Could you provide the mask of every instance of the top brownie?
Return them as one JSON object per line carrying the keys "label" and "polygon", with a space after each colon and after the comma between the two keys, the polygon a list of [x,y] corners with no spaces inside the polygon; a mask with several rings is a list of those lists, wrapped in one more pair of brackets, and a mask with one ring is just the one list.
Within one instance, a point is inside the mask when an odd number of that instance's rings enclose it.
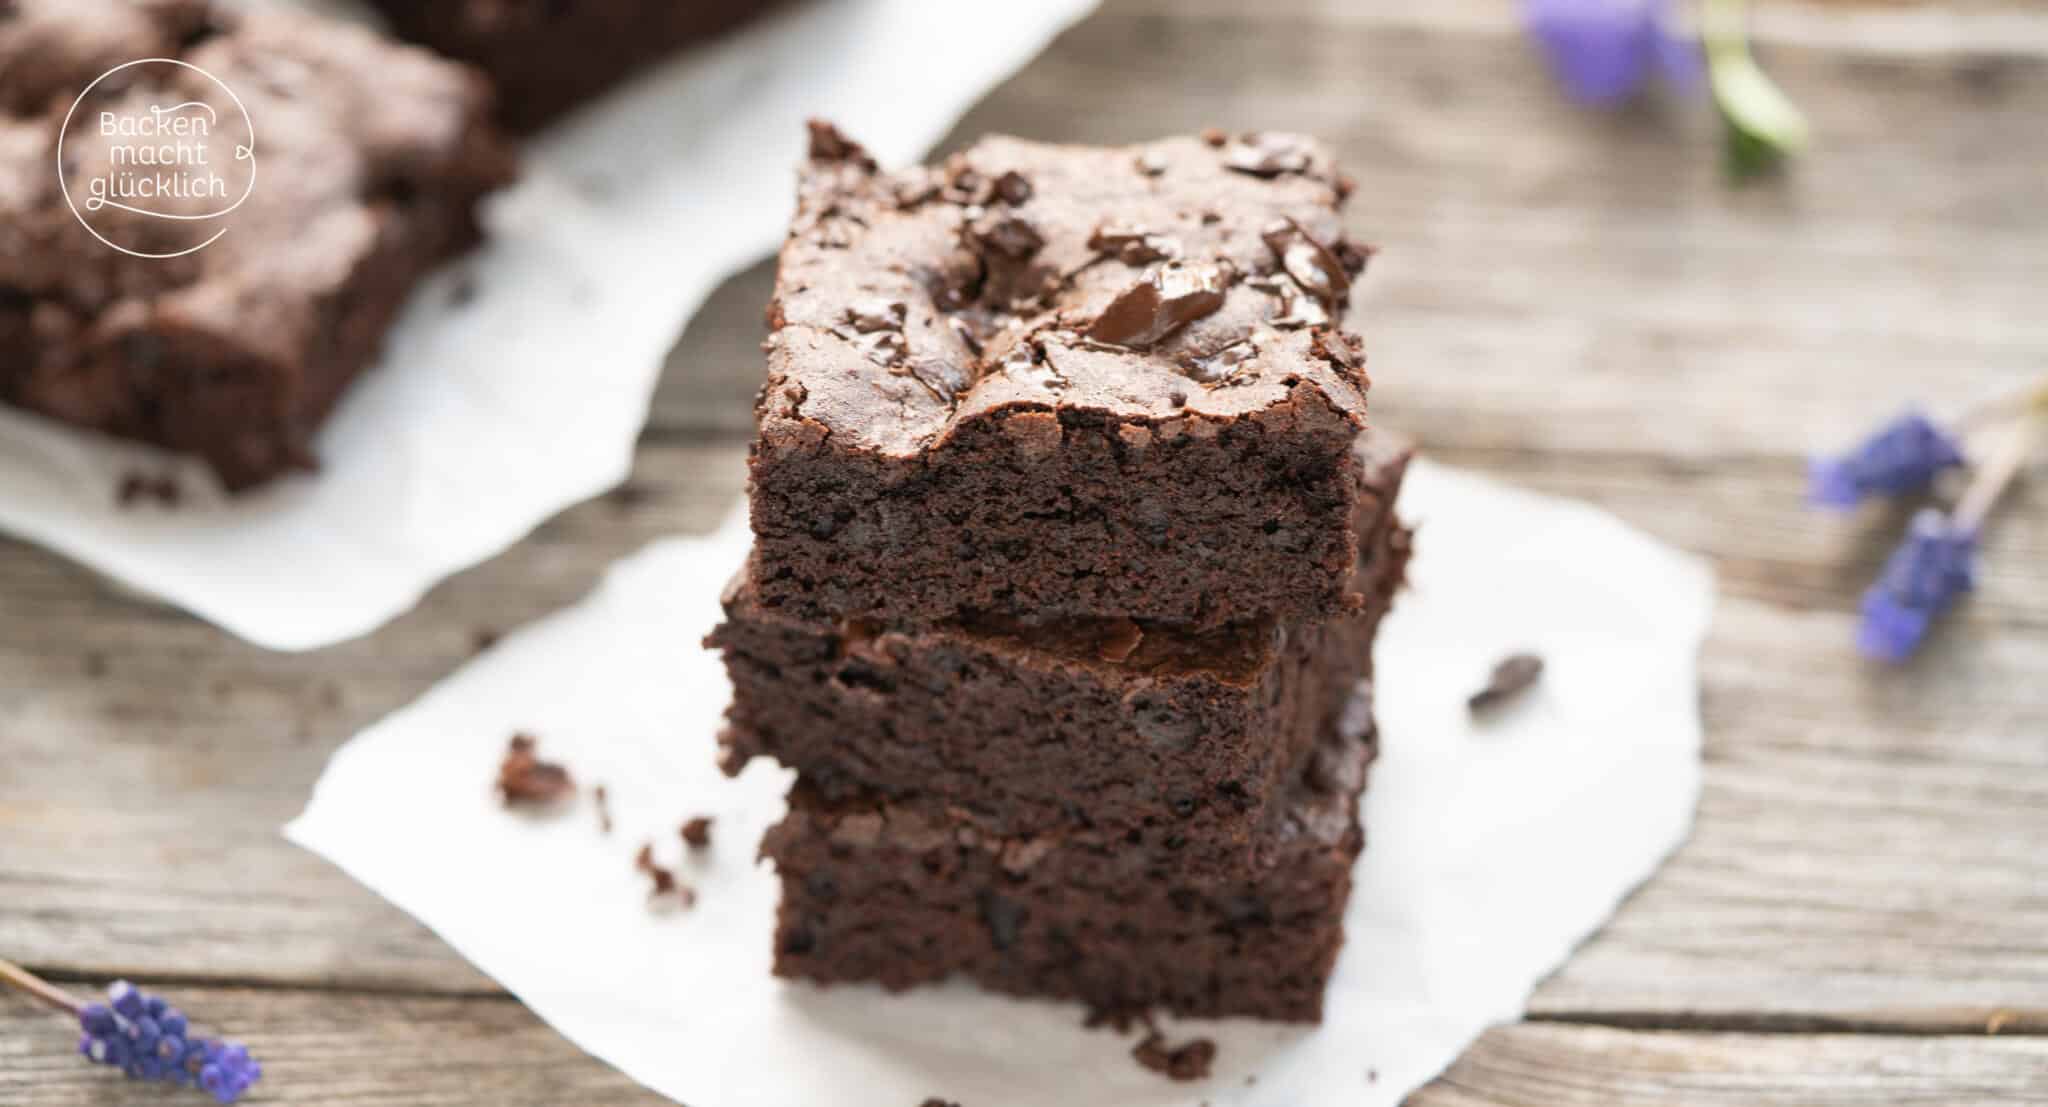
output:
{"label": "top brownie", "polygon": [[[0,0],[0,400],[66,422],[202,456],[232,489],[311,463],[310,438],[350,381],[373,359],[386,328],[420,275],[477,236],[474,203],[512,174],[510,149],[489,123],[490,95],[481,74],[355,26],[278,8],[236,9],[199,0]],[[240,205],[198,223],[106,208],[91,217],[100,241],[76,217],[59,184],[58,139],[63,132],[63,185],[86,212],[88,185],[122,166],[121,138],[106,138],[98,118],[201,111],[226,131],[245,110],[255,133],[255,177]],[[173,197],[149,206],[212,212],[224,201]],[[179,257],[134,257],[108,243],[145,253],[176,254],[219,230],[219,240]],[[160,63],[110,70],[140,59],[172,59],[197,69]],[[209,165],[228,161],[224,147],[209,151]],[[69,126],[65,116],[90,85]]]}
{"label": "top brownie", "polygon": [[1114,615],[1204,628],[1254,618],[1324,617],[1360,608],[1345,580],[1360,556],[1350,518],[1361,486],[1351,445],[1364,424],[1367,381],[1357,340],[1336,328],[1367,252],[1346,240],[1338,212],[1350,188],[1320,144],[1292,134],[1208,135],[1123,148],[1076,148],[989,137],[937,168],[888,173],[831,127],[815,123],[794,226],[781,253],[750,474],[760,601],[803,617],[949,618],[966,612],[1030,620]]}

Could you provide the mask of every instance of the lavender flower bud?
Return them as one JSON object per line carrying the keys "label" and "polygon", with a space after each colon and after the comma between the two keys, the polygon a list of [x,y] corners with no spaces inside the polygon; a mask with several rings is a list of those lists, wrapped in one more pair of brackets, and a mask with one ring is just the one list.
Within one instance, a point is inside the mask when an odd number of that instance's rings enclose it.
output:
{"label": "lavender flower bud", "polygon": [[1695,47],[1671,33],[1669,0],[1524,0],[1523,15],[1528,31],[1541,46],[1554,72],[1575,100],[1594,106],[1612,105],[1630,98],[1646,83],[1653,69],[1661,69],[1673,83],[1688,87],[1697,83],[1700,65]]}
{"label": "lavender flower bud", "polygon": [[261,1068],[238,1043],[188,1038],[188,1019],[175,1008],[123,981],[109,988],[109,1004],[88,1004],[80,1009],[80,1053],[90,1061],[119,1069],[132,1079],[163,1082],[183,1086],[200,1086],[221,1103],[234,1103],[261,1075]]}
{"label": "lavender flower bud", "polygon": [[1892,554],[1876,584],[1864,595],[1858,638],[1859,649],[1868,656],[1893,663],[1905,660],[1918,648],[1936,619],[1960,596],[1974,587],[1975,532],[1959,528],[1939,512],[1925,508],[1915,516],[1906,542]]}
{"label": "lavender flower bud", "polygon": [[1813,459],[1809,466],[1809,501],[1818,506],[1845,511],[1873,495],[1896,496],[1924,491],[1941,471],[1965,463],[1957,441],[1918,412],[1910,411],[1888,423],[1845,456]]}

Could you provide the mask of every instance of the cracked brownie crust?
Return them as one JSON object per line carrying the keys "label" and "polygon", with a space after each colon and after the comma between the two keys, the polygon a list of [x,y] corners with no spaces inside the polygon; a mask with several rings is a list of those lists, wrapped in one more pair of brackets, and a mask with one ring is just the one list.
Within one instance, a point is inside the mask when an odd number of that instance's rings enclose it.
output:
{"label": "cracked brownie crust", "polygon": [[[373,359],[386,329],[417,280],[436,263],[475,240],[474,203],[512,174],[510,151],[486,121],[490,98],[480,74],[351,26],[275,8],[231,9],[197,0],[0,0],[0,400],[75,425],[199,455],[234,489],[313,463],[309,440],[352,379]],[[240,97],[257,129],[258,182],[212,246],[175,259],[134,258],[98,242],[73,218],[53,172],[59,129],[74,98],[101,73],[122,62],[152,57],[177,58],[210,72]],[[240,113],[210,80],[156,67],[133,69],[101,83],[85,112],[197,99],[231,119]],[[65,171],[74,184],[108,156],[89,127],[67,133]],[[171,222],[133,216],[120,225],[123,238],[158,252],[151,236],[183,233]]]}
{"label": "cracked brownie crust", "polygon": [[1312,1022],[1322,1017],[1323,992],[1343,939],[1342,922],[1354,862],[1363,845],[1356,807],[1375,748],[1368,687],[1362,684],[1311,755],[1296,767],[1282,811],[1263,837],[1253,863],[1227,875],[1200,877],[1141,852],[1103,844],[1085,834],[1027,839],[988,836],[873,800],[828,801],[801,783],[792,794],[789,814],[765,838],[761,854],[774,860],[783,882],[774,971],[825,983],[871,981],[897,991],[960,973],[1001,992],[1081,1000],[1106,1011],[1157,1008],[1188,1016],[1244,1016]]}
{"label": "cracked brownie crust", "polygon": [[1357,340],[1335,329],[1367,252],[1344,239],[1338,211],[1349,188],[1318,144],[1293,135],[1216,136],[1092,150],[990,137],[937,168],[883,174],[855,143],[816,124],[796,221],[781,256],[751,470],[761,603],[799,617],[944,619],[967,613],[1036,620],[1107,615],[1208,628],[1265,617],[1326,617],[1360,609],[1345,581],[1359,554],[1350,521],[1360,486],[1350,444],[1364,424],[1366,380]]}
{"label": "cracked brownie crust", "polygon": [[1263,620],[1199,634],[1126,620],[1091,619],[1029,626],[983,622],[922,627],[893,624],[822,624],[785,617],[763,606],[745,574],[726,596],[727,620],[706,642],[722,649],[735,690],[724,741],[729,772],[755,756],[769,756],[796,770],[810,789],[829,801],[865,793],[991,834],[1016,835],[1088,829],[1191,870],[1243,865],[1274,797],[1360,678],[1370,675],[1370,649],[1376,627],[1402,580],[1409,540],[1392,509],[1409,450],[1370,435],[1360,450],[1366,484],[1354,525],[1363,552],[1351,587],[1368,598],[1364,611],[1325,622]]}

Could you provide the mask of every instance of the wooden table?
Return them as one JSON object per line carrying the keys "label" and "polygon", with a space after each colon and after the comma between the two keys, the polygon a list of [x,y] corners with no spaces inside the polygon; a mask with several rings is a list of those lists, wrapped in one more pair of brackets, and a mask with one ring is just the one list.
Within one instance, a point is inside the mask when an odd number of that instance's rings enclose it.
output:
{"label": "wooden table", "polygon": [[[1911,398],[1953,399],[2048,368],[2048,10],[1989,0],[1942,7],[1766,4],[1768,64],[1814,118],[1819,148],[1786,180],[1736,190],[1720,177],[1714,120],[1699,103],[1592,114],[1564,105],[1497,0],[1388,4],[1323,0],[1111,0],[963,122],[948,147],[991,129],[1055,139],[1118,141],[1215,125],[1313,130],[1341,145],[1360,182],[1352,221],[1384,249],[1361,294],[1379,421],[1418,434],[1436,458],[1595,502],[1718,565],[1723,596],[1705,658],[1706,788],[1692,841],[1535,995],[1526,1021],[1489,1031],[1418,1104],[2048,1103],[2048,481],[2021,486],[1989,532],[1981,588],[1915,665],[1880,671],[1852,656],[1853,607],[1901,521],[1880,511],[1844,522],[1801,507],[1802,455],[1846,442]],[[627,487],[554,518],[509,553],[438,586],[419,609],[364,640],[297,657],[260,652],[176,611],[145,604],[45,551],[0,541],[0,952],[83,987],[120,975],[152,983],[249,1040],[268,1068],[264,1103],[559,1104],[658,1102],[556,1036],[420,926],[278,835],[339,741],[428,688],[494,633],[575,601],[608,562],[667,532],[706,528],[740,492],[767,270],[758,267],[721,290],[679,346]],[[158,1103],[157,1095],[73,1058],[62,1022],[26,1003],[0,999],[0,1103]]]}

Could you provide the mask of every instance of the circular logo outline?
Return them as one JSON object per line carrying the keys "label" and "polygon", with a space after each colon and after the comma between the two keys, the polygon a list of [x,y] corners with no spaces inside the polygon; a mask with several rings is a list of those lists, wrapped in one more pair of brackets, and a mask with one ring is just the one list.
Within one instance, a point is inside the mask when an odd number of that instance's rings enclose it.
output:
{"label": "circular logo outline", "polygon": [[225,209],[202,216],[161,216],[176,219],[210,219],[225,216],[240,207],[253,192],[257,179],[256,137],[252,118],[238,95],[225,82],[199,66],[176,58],[150,57],[126,62],[109,69],[87,85],[73,102],[60,127],[56,155],[56,175],[67,206],[81,226],[105,246],[127,255],[144,259],[171,259],[194,253],[210,245],[226,234],[229,228],[222,227],[206,240],[182,250],[165,253],[149,253],[130,249],[111,241],[90,225],[79,211],[69,192],[63,153],[69,125],[80,105],[101,82],[126,68],[153,63],[165,63],[189,69],[206,78],[225,92],[240,112],[247,127],[249,178],[243,194]]}

